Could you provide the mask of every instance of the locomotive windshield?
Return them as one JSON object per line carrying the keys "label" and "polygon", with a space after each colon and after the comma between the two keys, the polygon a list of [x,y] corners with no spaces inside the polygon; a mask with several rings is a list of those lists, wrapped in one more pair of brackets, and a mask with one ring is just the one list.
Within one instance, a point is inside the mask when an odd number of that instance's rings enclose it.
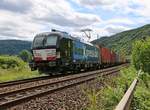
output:
{"label": "locomotive windshield", "polygon": [[33,45],[34,48],[39,47],[43,47],[44,45],[43,40],[44,42],[44,36],[39,36],[41,37],[35,37]]}
{"label": "locomotive windshield", "polygon": [[56,45],[57,40],[57,36],[55,35],[51,35],[47,37],[45,45],[46,46]]}
{"label": "locomotive windshield", "polygon": [[55,46],[56,45],[58,36],[56,35],[43,35],[45,36],[41,35],[43,36],[36,36],[33,43],[33,48],[36,48],[50,46]]}

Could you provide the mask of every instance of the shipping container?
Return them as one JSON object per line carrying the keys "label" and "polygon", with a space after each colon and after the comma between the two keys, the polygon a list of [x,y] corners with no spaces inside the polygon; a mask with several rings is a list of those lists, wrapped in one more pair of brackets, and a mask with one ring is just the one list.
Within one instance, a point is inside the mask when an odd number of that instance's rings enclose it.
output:
{"label": "shipping container", "polygon": [[94,62],[92,63],[96,62],[99,63],[100,62],[99,58],[100,54],[98,48],[97,47],[86,44],[85,45],[85,57],[87,62]]}
{"label": "shipping container", "polygon": [[80,62],[84,63],[82,62],[95,63],[99,63],[100,62],[99,58],[100,54],[99,56],[99,52],[98,48],[91,44],[86,44],[82,42],[78,41],[74,41],[73,44],[73,60],[82,63]]}
{"label": "shipping container", "polygon": [[116,56],[115,52],[111,51],[111,62],[110,60],[111,64],[115,64],[116,62]]}
{"label": "shipping container", "polygon": [[110,64],[111,62],[111,53],[110,49],[109,49],[105,47],[100,47],[101,56],[101,60],[102,64]]}
{"label": "shipping container", "polygon": [[81,62],[85,61],[84,52],[85,44],[79,41],[75,41],[77,40],[73,41],[73,60],[76,61]]}

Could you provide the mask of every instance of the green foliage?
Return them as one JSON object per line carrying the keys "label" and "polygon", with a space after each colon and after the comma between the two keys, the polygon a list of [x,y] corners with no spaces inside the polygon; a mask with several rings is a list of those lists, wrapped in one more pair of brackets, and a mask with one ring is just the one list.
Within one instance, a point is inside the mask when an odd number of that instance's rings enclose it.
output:
{"label": "green foliage", "polygon": [[[91,90],[87,90],[86,94],[87,94],[89,101],[89,105],[87,108],[87,110],[113,110],[119,102],[123,96],[126,91],[129,87],[134,79],[137,75],[137,71],[132,66],[128,68],[126,68],[121,70],[121,75],[120,73],[119,77],[113,78],[106,80],[105,79],[101,80],[105,84],[104,88],[99,91]],[[133,99],[131,105],[131,110],[150,110],[150,79],[150,75],[144,73],[139,76],[139,81],[135,91]]]}
{"label": "green foliage", "polygon": [[96,90],[92,90],[90,91],[86,91],[86,93],[90,102],[90,108],[89,106],[88,110],[97,110],[98,108],[97,103],[99,92],[94,91]]}
{"label": "green foliage", "polygon": [[120,76],[112,79],[112,78],[106,80],[102,80],[105,86],[104,88],[99,91],[96,92],[95,90],[90,90],[92,92],[89,92],[89,90],[86,93],[90,102],[90,104],[87,108],[87,110],[113,110],[115,107],[119,102],[131,83],[137,74],[136,75],[136,70],[132,67],[131,67],[127,69],[122,69]]}
{"label": "green foliage", "polygon": [[115,104],[116,106],[122,97],[123,93],[123,88],[118,88],[120,87],[113,88],[109,86],[107,87],[103,90],[104,96],[103,93],[101,97],[100,97],[102,101],[100,101],[103,105],[103,109],[106,110],[112,110],[115,106]]}
{"label": "green foliage", "polygon": [[122,49],[123,51],[126,55],[130,55],[132,51],[132,43],[136,41],[134,40],[139,40],[143,38],[144,37],[148,37],[150,34],[150,24],[149,24],[147,25],[146,25],[142,27],[135,29],[127,31],[122,32],[111,36],[109,37],[102,37],[99,39],[92,41],[92,43],[96,44],[100,44],[112,49],[119,53],[122,53]]}
{"label": "green foliage", "polygon": [[30,50],[31,46],[31,42],[27,41],[17,40],[0,40],[0,55],[18,55],[19,52],[25,49],[28,50]]}
{"label": "green foliage", "polygon": [[24,68],[25,64],[21,59],[16,56],[0,56],[0,68],[5,69],[13,69],[20,70]]}
{"label": "green foliage", "polygon": [[132,107],[132,110],[150,110],[150,82],[149,78],[150,80],[150,75],[146,74],[144,74],[140,76],[138,85],[134,94],[134,96],[131,107]]}
{"label": "green foliage", "polygon": [[145,72],[146,72],[150,74],[150,66],[149,68],[150,64],[150,39],[146,40],[136,41],[133,45],[132,58],[132,62],[135,67],[137,70],[141,69]]}
{"label": "green foliage", "polygon": [[105,106],[106,110],[110,110],[114,109],[114,108],[119,102],[126,91],[135,77],[136,75],[136,70],[134,68],[130,67],[131,68],[125,68],[121,70],[121,73],[119,77],[115,78],[113,82],[115,83],[111,83],[114,85],[111,85],[106,88],[105,89],[103,93],[104,93],[103,97],[105,104]]}
{"label": "green foliage", "polygon": [[23,50],[19,53],[19,57],[24,61],[27,62],[31,61],[32,55],[28,50]]}
{"label": "green foliage", "polygon": [[132,82],[133,80],[136,76],[137,75],[137,71],[131,66],[132,67],[122,69],[121,72],[120,78],[119,76],[117,79],[117,83],[116,81],[117,85],[118,87],[119,85],[119,87],[124,89],[126,91],[130,85],[131,84],[131,80]]}
{"label": "green foliage", "polygon": [[39,74],[38,71],[36,71],[32,72],[29,67],[27,62],[26,64],[23,60],[16,56],[0,56],[0,82],[3,82],[15,80],[24,79],[33,77],[37,77],[45,74]]}
{"label": "green foliage", "polygon": [[19,71],[15,69],[1,69],[0,67],[0,82],[4,82],[16,80],[27,79],[27,78],[38,77],[43,75],[45,74],[39,74],[38,71],[31,71],[29,67],[28,68],[27,63],[24,68],[20,71]]}

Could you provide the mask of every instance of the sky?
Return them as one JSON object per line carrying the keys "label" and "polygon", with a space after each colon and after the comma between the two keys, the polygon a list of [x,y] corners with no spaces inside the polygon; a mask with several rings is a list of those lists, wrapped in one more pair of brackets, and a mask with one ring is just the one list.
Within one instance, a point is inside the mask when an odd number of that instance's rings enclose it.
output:
{"label": "sky", "polygon": [[29,40],[33,40],[34,36],[38,33],[51,31],[51,29],[56,29],[68,32],[74,36],[84,37],[80,30],[88,28],[92,29],[92,36],[91,40],[95,39],[102,36],[108,36],[127,30],[135,28],[142,26],[146,24],[150,24],[150,0],[0,0],[0,39],[10,39]]}

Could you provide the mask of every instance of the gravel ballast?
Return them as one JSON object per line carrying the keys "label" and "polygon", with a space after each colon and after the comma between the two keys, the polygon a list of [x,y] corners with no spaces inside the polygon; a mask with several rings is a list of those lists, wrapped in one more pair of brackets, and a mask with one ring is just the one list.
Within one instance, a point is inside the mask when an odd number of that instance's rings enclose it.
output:
{"label": "gravel ballast", "polygon": [[93,80],[86,83],[72,87],[58,91],[42,97],[30,100],[30,101],[23,103],[19,105],[17,105],[8,109],[9,110],[80,110],[86,108],[89,102],[88,103],[88,99],[86,95],[83,91],[86,89],[90,89],[94,88],[98,90],[101,86],[102,88],[102,83],[96,80]]}

